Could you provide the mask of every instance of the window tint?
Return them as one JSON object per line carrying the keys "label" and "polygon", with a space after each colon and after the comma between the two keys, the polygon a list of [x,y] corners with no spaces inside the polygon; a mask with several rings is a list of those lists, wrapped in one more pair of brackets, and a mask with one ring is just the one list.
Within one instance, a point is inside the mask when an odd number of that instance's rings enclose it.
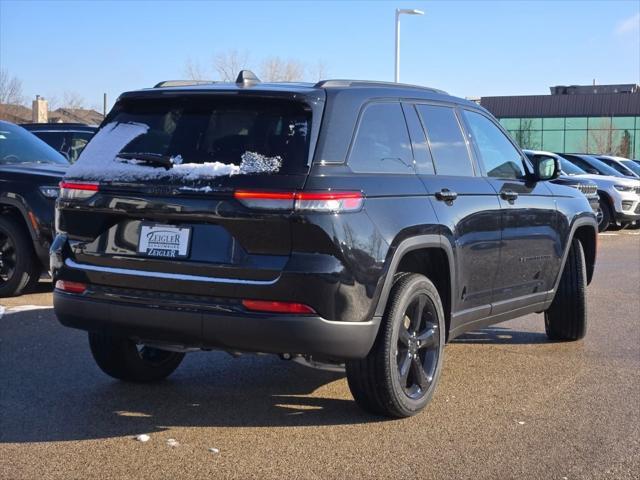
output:
{"label": "window tint", "polygon": [[449,107],[426,105],[418,105],[417,108],[426,131],[437,175],[473,176],[474,174],[467,147],[454,110]]}
{"label": "window tint", "polygon": [[119,102],[109,115],[106,122],[131,123],[143,124],[148,128],[147,132],[138,136],[123,148],[120,153],[146,153],[170,156],[180,155],[185,163],[223,162],[239,165],[245,152],[254,152],[267,157],[280,157],[282,163],[279,173],[288,174],[302,173],[308,170],[309,133],[311,129],[311,111],[303,104],[287,100],[246,98],[235,95],[206,97],[195,95],[189,96],[158,98],[131,98]]}
{"label": "window tint", "polygon": [[399,103],[380,103],[369,105],[364,111],[358,128],[349,159],[349,164],[354,172],[413,173],[413,157],[405,119]]}
{"label": "window tint", "polygon": [[486,117],[478,113],[465,110],[464,114],[469,126],[471,135],[477,146],[479,151],[481,160],[489,177],[506,178],[520,178],[524,176],[522,158],[520,154],[510,141],[494,123]]}

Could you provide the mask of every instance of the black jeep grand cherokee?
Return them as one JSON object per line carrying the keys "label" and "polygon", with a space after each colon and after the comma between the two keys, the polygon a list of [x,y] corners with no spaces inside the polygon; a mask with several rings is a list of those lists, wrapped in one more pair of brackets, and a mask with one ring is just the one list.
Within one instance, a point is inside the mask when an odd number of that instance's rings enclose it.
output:
{"label": "black jeep grand cherokee", "polygon": [[586,334],[586,286],[594,274],[597,222],[586,198],[576,189],[547,182],[559,174],[553,157],[532,165],[490,114],[477,105],[436,90],[406,85],[356,81],[323,81],[317,84],[262,84],[249,72],[241,72],[236,83],[155,88],[123,94],[66,178],[57,204],[59,233],[51,250],[55,311],[62,324],[89,331],[90,348],[100,368],[113,377],[134,382],[164,379],[178,366],[187,350],[206,349],[273,353],[311,363],[345,363],[349,386],[358,404],[370,412],[402,418],[419,412],[432,397],[442,366],[444,343],[464,332],[534,312],[544,312],[546,332],[552,340],[578,340]]}

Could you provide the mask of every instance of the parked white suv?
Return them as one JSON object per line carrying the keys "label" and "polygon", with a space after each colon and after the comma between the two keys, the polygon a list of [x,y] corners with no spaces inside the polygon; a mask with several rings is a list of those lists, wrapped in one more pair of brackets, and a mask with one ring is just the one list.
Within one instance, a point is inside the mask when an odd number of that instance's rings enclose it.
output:
{"label": "parked white suv", "polygon": [[[559,154],[562,173],[569,175],[577,175],[592,180],[598,185],[602,214],[599,226],[601,232],[607,229],[610,224],[617,223],[624,225],[640,221],[640,180],[622,176],[605,175],[609,172],[601,167],[615,171],[595,158],[588,155],[579,155],[573,154],[569,155]],[[590,167],[589,171],[601,172],[597,174],[590,174],[581,168],[583,164]]]}

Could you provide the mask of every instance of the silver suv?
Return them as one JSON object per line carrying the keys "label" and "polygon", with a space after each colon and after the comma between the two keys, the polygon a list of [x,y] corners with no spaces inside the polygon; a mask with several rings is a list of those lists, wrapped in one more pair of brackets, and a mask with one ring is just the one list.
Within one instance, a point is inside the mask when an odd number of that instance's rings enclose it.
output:
{"label": "silver suv", "polygon": [[600,197],[602,216],[599,226],[599,231],[605,231],[613,222],[624,226],[640,220],[640,180],[623,176],[591,155],[561,154],[559,156],[562,173],[569,175],[579,175],[595,182],[598,186],[598,193]]}

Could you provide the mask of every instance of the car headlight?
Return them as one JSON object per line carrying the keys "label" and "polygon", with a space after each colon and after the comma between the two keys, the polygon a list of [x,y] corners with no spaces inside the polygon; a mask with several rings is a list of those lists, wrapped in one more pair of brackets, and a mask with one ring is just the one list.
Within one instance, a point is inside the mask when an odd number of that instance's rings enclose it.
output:
{"label": "car headlight", "polygon": [[620,185],[614,185],[614,188],[619,191],[624,192],[628,192],[636,190],[634,186]]}
{"label": "car headlight", "polygon": [[55,186],[40,186],[39,188],[41,193],[46,197],[52,199],[56,199],[59,195],[59,187]]}

